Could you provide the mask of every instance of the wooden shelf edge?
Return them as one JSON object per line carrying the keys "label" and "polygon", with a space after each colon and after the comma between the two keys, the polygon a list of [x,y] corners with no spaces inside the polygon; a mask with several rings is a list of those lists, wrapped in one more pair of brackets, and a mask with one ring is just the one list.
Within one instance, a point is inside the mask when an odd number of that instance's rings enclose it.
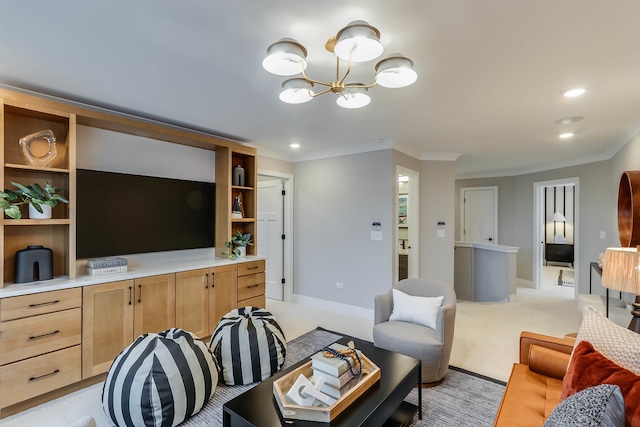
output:
{"label": "wooden shelf edge", "polygon": [[240,186],[232,185],[232,189],[243,190],[253,191],[255,189],[254,187]]}
{"label": "wooden shelf edge", "polygon": [[255,222],[255,218],[233,218],[232,217],[231,222],[240,223],[250,223]]}
{"label": "wooden shelf edge", "polygon": [[56,168],[38,167],[26,165],[15,164],[9,163],[5,163],[5,168],[21,170],[37,171],[41,172],[60,173],[70,173],[69,169]]}
{"label": "wooden shelf edge", "polygon": [[31,226],[36,225],[34,226],[43,225],[70,225],[70,219],[49,219],[45,220],[27,219],[4,219],[4,226]]}

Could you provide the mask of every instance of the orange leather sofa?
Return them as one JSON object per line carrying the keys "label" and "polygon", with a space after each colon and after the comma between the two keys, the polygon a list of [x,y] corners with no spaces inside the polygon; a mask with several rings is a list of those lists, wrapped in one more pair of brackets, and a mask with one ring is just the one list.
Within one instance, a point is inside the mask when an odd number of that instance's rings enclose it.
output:
{"label": "orange leather sofa", "polygon": [[559,403],[562,390],[562,381],[568,366],[575,339],[570,337],[559,338],[527,332],[522,332],[520,338],[520,362],[514,365],[495,419],[494,427],[510,427],[529,426],[541,427],[549,415]]}

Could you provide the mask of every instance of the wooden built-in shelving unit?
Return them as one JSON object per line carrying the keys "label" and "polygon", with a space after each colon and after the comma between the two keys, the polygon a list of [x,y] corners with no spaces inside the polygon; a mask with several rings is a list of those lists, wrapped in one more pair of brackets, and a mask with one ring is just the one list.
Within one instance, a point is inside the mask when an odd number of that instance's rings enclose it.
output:
{"label": "wooden built-in shelving unit", "polygon": [[[69,199],[69,204],[58,204],[52,211],[52,220],[28,220],[26,205],[22,211],[23,220],[13,220],[3,215],[0,219],[0,238],[3,244],[0,254],[0,288],[13,283],[15,252],[30,245],[41,245],[53,249],[54,259],[54,277],[74,278],[76,274],[76,145],[83,141],[76,141],[76,127],[80,125],[103,129],[216,151],[215,173],[216,177],[216,255],[221,256],[225,243],[238,230],[251,233],[252,241],[256,244],[256,190],[257,174],[255,149],[235,142],[198,132],[145,119],[106,112],[43,97],[0,89],[0,146],[0,163],[3,167],[3,172],[0,176],[0,189],[12,188],[11,181],[27,185],[35,182],[64,188],[62,195]],[[57,156],[49,167],[36,167],[27,165],[18,142],[24,136],[47,129],[54,131],[57,142]],[[232,167],[239,164],[245,168],[245,186],[232,186]],[[233,199],[241,194],[245,216],[234,220],[231,216]],[[248,254],[256,254],[256,245],[248,247]]]}

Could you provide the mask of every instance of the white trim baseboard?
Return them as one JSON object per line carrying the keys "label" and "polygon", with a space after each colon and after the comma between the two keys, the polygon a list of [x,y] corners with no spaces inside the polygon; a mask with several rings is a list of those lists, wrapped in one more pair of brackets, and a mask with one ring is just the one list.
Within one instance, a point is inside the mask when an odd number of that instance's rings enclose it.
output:
{"label": "white trim baseboard", "polygon": [[294,301],[302,304],[309,305],[323,309],[337,312],[341,314],[353,316],[366,319],[373,319],[374,315],[374,310],[335,302],[297,294],[292,295]]}

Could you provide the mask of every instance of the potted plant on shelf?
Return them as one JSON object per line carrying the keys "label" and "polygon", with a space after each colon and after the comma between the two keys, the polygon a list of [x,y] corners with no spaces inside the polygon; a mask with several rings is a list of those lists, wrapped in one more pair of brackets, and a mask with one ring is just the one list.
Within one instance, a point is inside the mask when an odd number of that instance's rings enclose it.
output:
{"label": "potted plant on shelf", "polygon": [[225,242],[226,250],[222,252],[222,255],[228,256],[229,258],[234,259],[246,256],[246,246],[254,244],[251,241],[251,237],[250,233],[242,233],[241,231],[237,231],[237,233],[232,236],[231,241]]}
{"label": "potted plant on shelf", "polygon": [[47,219],[51,218],[51,208],[55,207],[59,202],[68,203],[68,200],[58,193],[63,188],[51,186],[48,181],[44,187],[36,183],[27,186],[14,182],[10,183],[19,189],[15,191],[6,189],[0,192],[0,207],[4,209],[5,214],[11,218],[16,219],[21,219],[20,205],[29,204],[29,217],[32,219]]}

